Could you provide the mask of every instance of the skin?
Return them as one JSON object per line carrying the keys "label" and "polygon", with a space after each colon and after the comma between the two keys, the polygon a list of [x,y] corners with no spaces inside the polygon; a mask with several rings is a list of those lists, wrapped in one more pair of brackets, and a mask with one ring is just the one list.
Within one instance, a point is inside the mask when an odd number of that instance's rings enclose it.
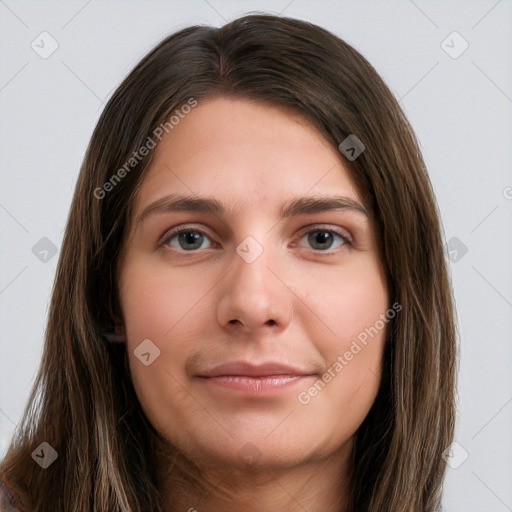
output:
{"label": "skin", "polygon": [[[219,97],[201,101],[156,147],[150,167],[135,200],[131,228],[122,249],[118,271],[119,293],[133,384],[147,418],[163,436],[202,469],[205,495],[168,477],[163,484],[165,510],[211,512],[282,510],[319,511],[343,510],[347,499],[352,438],[370,409],[378,390],[386,328],[382,328],[306,405],[298,400],[350,347],[359,334],[374,324],[389,307],[386,282],[379,258],[373,224],[368,216],[353,209],[340,209],[280,219],[279,206],[292,198],[316,195],[340,195],[362,203],[342,156],[304,119],[284,110],[248,100]],[[214,385],[196,376],[218,364],[237,360],[254,362],[275,361],[290,364],[312,374],[272,394],[258,395]],[[187,211],[154,211],[138,223],[136,218],[152,203],[169,194],[179,193],[214,197],[227,207],[239,208],[237,215]],[[160,350],[160,355],[146,367],[133,352],[147,338]],[[184,225],[192,231],[199,229],[205,232],[197,241],[172,237],[171,228]],[[250,263],[235,250],[244,246],[253,256],[258,246],[241,244],[250,235],[264,251]],[[346,242],[336,234],[322,242],[317,234],[336,229],[352,241]]]}

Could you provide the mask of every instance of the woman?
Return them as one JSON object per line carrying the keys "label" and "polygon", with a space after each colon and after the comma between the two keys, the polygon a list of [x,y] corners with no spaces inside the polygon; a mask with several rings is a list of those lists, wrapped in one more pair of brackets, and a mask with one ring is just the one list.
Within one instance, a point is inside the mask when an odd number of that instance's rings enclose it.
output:
{"label": "woman", "polygon": [[331,33],[301,20],[250,14],[219,28],[192,26],[166,38],[137,65],[110,99],[95,129],[80,174],[64,238],[52,299],[41,367],[22,421],[0,469],[0,475],[21,511],[228,511],[296,510],[428,512],[438,510],[445,467],[443,452],[452,442],[455,414],[455,327],[453,306],[435,198],[415,137],[393,95],[362,55]]}

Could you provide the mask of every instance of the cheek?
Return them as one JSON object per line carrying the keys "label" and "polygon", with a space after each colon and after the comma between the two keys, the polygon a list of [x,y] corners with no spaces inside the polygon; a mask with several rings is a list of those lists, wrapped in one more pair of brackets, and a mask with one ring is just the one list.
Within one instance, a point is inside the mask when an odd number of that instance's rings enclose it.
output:
{"label": "cheek", "polygon": [[171,426],[179,423],[194,410],[194,404],[184,386],[186,382],[185,365],[188,346],[198,337],[197,330],[201,324],[196,317],[207,305],[206,291],[211,287],[208,282],[197,279],[190,279],[191,275],[171,276],[159,271],[155,265],[131,265],[127,264],[124,269],[124,279],[120,288],[120,298],[125,324],[126,339],[131,375],[135,391],[142,407],[149,420],[163,430],[169,431],[168,419],[173,418]]}
{"label": "cheek", "polygon": [[339,436],[339,428],[347,434],[356,430],[370,409],[379,388],[381,373],[381,365],[387,330],[395,313],[386,316],[389,307],[386,283],[376,264],[372,261],[368,261],[363,264],[339,272],[334,280],[331,274],[330,286],[314,292],[313,281],[307,295],[308,306],[322,322],[314,321],[309,328],[305,327],[325,361],[326,370],[314,384],[300,395],[299,402],[309,408],[312,417],[329,417],[333,435]]}
{"label": "cheek", "polygon": [[[314,315],[310,315],[316,330],[310,331],[311,339],[319,343],[323,353],[332,357],[333,350],[337,354],[342,353],[349,348],[351,341],[359,337],[364,338],[364,333],[378,322],[381,331],[382,327],[380,320],[381,315],[385,314],[389,306],[386,282],[374,258],[368,257],[360,260],[334,273],[330,271],[324,278],[316,276],[304,285],[307,290],[305,301]],[[322,323],[322,332],[328,335],[319,337],[313,334],[319,327]],[[326,283],[320,288],[317,283]],[[307,329],[307,323],[304,321],[304,328]]]}
{"label": "cheek", "polygon": [[121,306],[124,314],[127,339],[132,345],[146,338],[162,341],[171,337],[184,324],[189,324],[193,321],[194,315],[204,301],[206,292],[211,285],[199,276],[194,278],[193,272],[170,273],[160,270],[156,264],[126,266],[125,275],[130,277],[124,281],[120,290]]}

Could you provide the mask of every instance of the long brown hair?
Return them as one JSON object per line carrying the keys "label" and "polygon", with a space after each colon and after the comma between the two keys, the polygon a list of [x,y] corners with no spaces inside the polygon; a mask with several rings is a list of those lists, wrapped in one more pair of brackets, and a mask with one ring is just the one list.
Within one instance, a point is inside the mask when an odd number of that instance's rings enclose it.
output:
{"label": "long brown hair", "polygon": [[[415,136],[395,98],[369,63],[347,43],[316,25],[290,18],[256,14],[237,19],[220,28],[193,25],[166,38],[141,60],[112,96],[97,123],[81,169],[68,220],[54,284],[41,364],[25,412],[0,468],[0,476],[13,488],[26,510],[61,512],[161,511],[153,453],[160,437],[146,418],[135,395],[127,363],[126,344],[110,344],[103,333],[112,332],[120,312],[115,278],[119,251],[131,217],[133,201],[150,162],[152,153],[130,161],[163,122],[170,131],[169,116],[188,103],[217,95],[244,97],[297,112],[313,124],[335,148],[353,133],[367,148],[358,158],[345,160],[365,204],[374,219],[382,262],[386,270],[391,295],[403,308],[394,320],[384,356],[381,386],[373,407],[355,435],[349,512],[430,512],[439,509],[445,466],[442,453],[452,442],[455,418],[456,334],[455,315],[438,211],[431,185]],[[30,455],[44,441],[59,453],[57,460],[44,471]]]}

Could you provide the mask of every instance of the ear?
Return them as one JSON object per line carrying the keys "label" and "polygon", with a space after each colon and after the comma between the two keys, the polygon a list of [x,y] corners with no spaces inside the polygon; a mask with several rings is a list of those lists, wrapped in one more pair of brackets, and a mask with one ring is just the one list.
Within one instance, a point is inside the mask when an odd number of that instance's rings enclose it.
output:
{"label": "ear", "polygon": [[126,340],[126,336],[125,329],[124,325],[125,323],[120,306],[117,294],[117,292],[114,296],[110,306],[110,315],[112,319],[113,329],[114,332],[111,333],[112,327],[110,327],[109,331],[106,335],[110,342],[115,343],[124,343]]}
{"label": "ear", "polygon": [[126,340],[124,325],[120,324],[116,324],[114,328],[114,332],[104,332],[103,335],[109,342],[114,343],[124,343]]}

